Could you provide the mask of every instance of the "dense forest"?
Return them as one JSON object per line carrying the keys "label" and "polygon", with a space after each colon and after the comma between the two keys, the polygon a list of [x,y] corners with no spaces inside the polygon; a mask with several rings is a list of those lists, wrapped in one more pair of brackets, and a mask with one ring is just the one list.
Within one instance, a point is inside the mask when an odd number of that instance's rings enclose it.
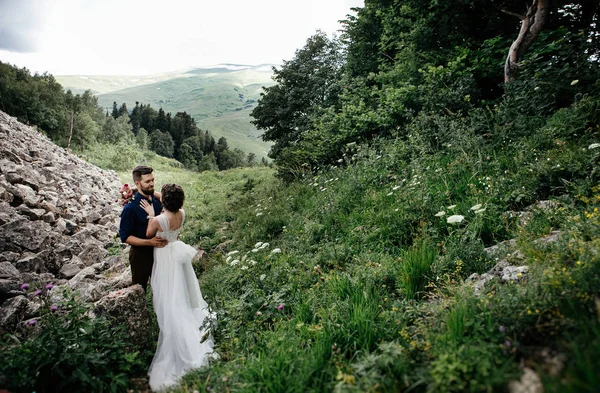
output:
{"label": "dense forest", "polygon": [[62,86],[48,73],[31,75],[29,70],[0,62],[0,109],[25,123],[36,126],[56,143],[79,152],[84,152],[98,145],[114,146],[119,143],[145,151],[150,150],[162,156],[176,159],[190,170],[224,170],[236,167],[258,165],[256,157],[253,153],[246,155],[241,149],[229,149],[226,138],[222,137],[216,141],[209,131],[200,130],[191,116],[185,112],[165,113],[161,108],[157,111],[149,105],[137,103],[130,112],[124,103],[120,106],[115,102],[111,113],[105,112],[98,104],[98,100],[89,90],[81,94],[74,94],[69,90],[64,92]]}
{"label": "dense forest", "polygon": [[263,139],[275,142],[270,154],[278,165],[280,176],[290,179],[325,165],[335,164],[343,158],[349,144],[372,140],[377,137],[404,139],[417,136],[414,130],[419,128],[426,150],[432,152],[442,148],[456,137],[453,127],[469,124],[475,134],[500,147],[507,141],[536,134],[547,118],[557,111],[574,103],[596,97],[599,89],[600,33],[598,22],[598,0],[565,1],[551,0],[529,1],[505,1],[453,0],[444,2],[415,0],[366,0],[364,8],[356,9],[357,15],[347,17],[340,37],[330,38],[320,32],[309,39],[293,58],[274,70],[276,85],[264,89],[262,98],[252,114],[254,124],[264,131]]}

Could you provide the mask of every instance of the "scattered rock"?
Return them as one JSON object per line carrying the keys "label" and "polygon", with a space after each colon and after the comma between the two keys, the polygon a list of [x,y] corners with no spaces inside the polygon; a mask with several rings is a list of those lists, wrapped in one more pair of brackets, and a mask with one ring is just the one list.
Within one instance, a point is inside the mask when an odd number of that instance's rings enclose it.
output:
{"label": "scattered rock", "polygon": [[4,261],[6,262],[0,262],[0,278],[9,278],[18,277],[20,273],[18,269],[17,269],[9,262]]}
{"label": "scattered rock", "polygon": [[70,263],[63,265],[59,272],[59,276],[62,278],[69,279],[73,278],[76,275],[81,271],[81,269],[77,264],[73,263]]}
{"label": "scattered rock", "polygon": [[81,260],[86,266],[90,266],[97,263],[102,261],[108,254],[108,251],[102,247],[92,243],[86,246],[86,247],[78,256]]}
{"label": "scattered rock", "polygon": [[111,292],[95,303],[95,307],[94,314],[99,315],[107,314],[111,316],[127,326],[131,335],[131,341],[141,346],[146,343],[150,334],[149,327],[150,327],[148,310],[147,310],[145,293],[140,285],[137,284],[126,288]]}
{"label": "scattered rock", "polygon": [[543,385],[541,380],[537,373],[531,369],[526,366],[522,375],[520,381],[513,381],[509,383],[509,393],[543,393],[544,391]]}
{"label": "scattered rock", "polygon": [[0,228],[0,238],[6,239],[6,245],[12,245],[18,249],[37,251],[49,235],[51,228],[48,224],[42,221],[30,221],[23,218],[3,225]]}
{"label": "scattered rock", "polygon": [[25,296],[16,296],[5,301],[0,307],[0,331],[6,332],[10,332],[14,330],[19,322],[24,318],[29,307],[29,302]]}

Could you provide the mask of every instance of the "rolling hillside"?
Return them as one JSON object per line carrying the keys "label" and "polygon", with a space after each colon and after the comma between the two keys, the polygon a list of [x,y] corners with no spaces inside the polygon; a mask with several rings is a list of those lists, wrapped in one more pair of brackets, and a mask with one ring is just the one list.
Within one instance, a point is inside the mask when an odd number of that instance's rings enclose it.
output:
{"label": "rolling hillside", "polygon": [[271,145],[260,138],[261,133],[250,122],[250,113],[259,98],[262,87],[274,84],[271,79],[272,71],[270,65],[249,66],[231,65],[217,65],[219,66],[195,68],[167,73],[141,77],[133,76],[56,76],[57,80],[66,88],[78,92],[90,89],[98,95],[100,105],[110,110],[114,102],[127,104],[130,109],[134,107],[136,101],[146,104],[150,104],[157,109],[161,107],[167,112],[185,111],[193,116],[201,129],[208,129],[216,138],[224,136],[232,147],[255,153],[260,157],[265,157]]}

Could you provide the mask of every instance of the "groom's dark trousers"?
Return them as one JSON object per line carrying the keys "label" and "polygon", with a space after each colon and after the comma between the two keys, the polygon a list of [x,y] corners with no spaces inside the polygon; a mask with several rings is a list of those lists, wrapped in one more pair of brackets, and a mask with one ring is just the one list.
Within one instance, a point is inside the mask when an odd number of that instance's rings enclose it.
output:
{"label": "groom's dark trousers", "polygon": [[132,275],[132,284],[140,284],[146,292],[148,281],[151,275],[153,264],[153,253],[154,249],[153,247],[135,246],[131,246],[129,254],[129,259]]}

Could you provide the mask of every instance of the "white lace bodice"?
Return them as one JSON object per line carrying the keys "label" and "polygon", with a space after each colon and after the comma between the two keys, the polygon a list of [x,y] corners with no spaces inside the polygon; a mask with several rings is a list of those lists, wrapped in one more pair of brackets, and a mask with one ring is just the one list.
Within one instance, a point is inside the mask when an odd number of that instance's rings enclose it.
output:
{"label": "white lace bodice", "polygon": [[157,217],[160,226],[160,230],[155,235],[166,239],[170,243],[177,241],[180,233],[181,228],[185,219],[185,213],[183,209],[181,209],[182,217],[182,221],[180,227],[174,230],[170,230],[170,221],[166,216],[162,214]]}

